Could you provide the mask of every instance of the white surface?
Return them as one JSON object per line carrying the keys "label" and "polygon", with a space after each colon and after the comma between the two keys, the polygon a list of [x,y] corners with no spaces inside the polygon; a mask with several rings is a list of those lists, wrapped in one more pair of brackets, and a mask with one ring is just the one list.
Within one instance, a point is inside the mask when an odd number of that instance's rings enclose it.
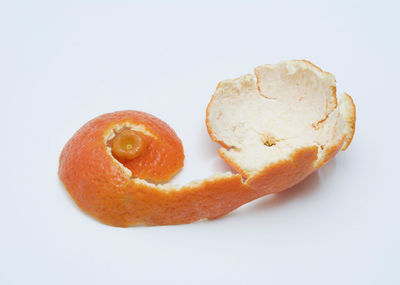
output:
{"label": "white surface", "polygon": [[[23,2],[2,0],[0,4],[0,118],[3,123],[1,139],[0,260],[0,284],[400,284],[399,175],[399,78],[400,52],[398,3],[383,1],[321,1],[298,3],[279,1],[266,2],[208,1],[198,4],[181,2],[140,4],[129,1],[75,1]],[[183,140],[186,156],[185,167],[173,182],[182,183],[228,169],[216,153],[217,147],[208,137],[204,123],[206,106],[218,82],[250,72],[257,65],[293,58],[309,60],[336,75],[339,92],[346,91],[353,96],[357,106],[357,128],[355,138],[350,148],[301,184],[282,194],[261,199],[218,220],[178,226],[142,227],[123,229],[106,226],[84,214],[75,206],[57,178],[58,156],[65,142],[88,120],[103,113],[123,109],[135,109],[152,113],[169,123]]]}

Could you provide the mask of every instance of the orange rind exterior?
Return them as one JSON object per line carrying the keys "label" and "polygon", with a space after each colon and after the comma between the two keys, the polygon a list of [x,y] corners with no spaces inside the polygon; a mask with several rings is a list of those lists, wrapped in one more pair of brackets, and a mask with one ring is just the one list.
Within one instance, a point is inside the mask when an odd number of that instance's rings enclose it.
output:
{"label": "orange rind exterior", "polygon": [[[182,187],[170,185],[158,185],[144,181],[165,181],[169,179],[179,171],[183,165],[184,157],[182,143],[171,128],[165,123],[150,114],[136,111],[121,111],[100,116],[88,122],[70,139],[62,151],[60,158],[59,171],[59,176],[72,198],[80,208],[103,223],[114,226],[125,227],[136,225],[164,225],[188,223],[204,219],[213,219],[226,214],[238,207],[256,198],[256,192],[242,182],[242,177],[237,174],[220,175],[198,182],[193,182]],[[146,137],[148,144],[144,153],[129,163],[122,164],[115,159],[107,149],[107,137],[114,127],[128,123],[144,126],[151,135]]]}

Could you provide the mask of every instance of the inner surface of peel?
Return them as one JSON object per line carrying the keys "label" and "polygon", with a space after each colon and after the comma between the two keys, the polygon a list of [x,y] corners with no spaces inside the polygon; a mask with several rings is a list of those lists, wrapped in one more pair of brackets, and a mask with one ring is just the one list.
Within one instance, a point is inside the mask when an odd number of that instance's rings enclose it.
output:
{"label": "inner surface of peel", "polygon": [[[311,67],[307,64],[296,65],[283,63],[275,66],[262,66],[255,69],[257,83],[253,74],[246,75],[234,80],[227,80],[220,83],[214,96],[214,101],[209,112],[210,121],[214,120],[213,115],[217,112],[219,123],[212,126],[214,135],[230,147],[230,149],[221,149],[225,156],[239,165],[248,174],[255,172],[272,163],[285,159],[290,159],[290,155],[299,148],[317,145],[319,150],[318,160],[324,156],[325,146],[341,142],[343,135],[343,120],[337,107],[335,81],[332,75]],[[270,137],[274,138],[274,143],[269,142]]]}
{"label": "inner surface of peel", "polygon": [[[182,188],[193,189],[199,188],[206,183],[210,181],[223,180],[229,180],[239,175],[228,171],[224,173],[217,173],[203,179],[193,180],[182,185],[170,183],[161,184],[152,182],[145,179],[134,177],[131,178],[130,182],[139,185],[143,185],[153,187],[161,191],[180,191]],[[243,183],[243,177],[242,180]]]}

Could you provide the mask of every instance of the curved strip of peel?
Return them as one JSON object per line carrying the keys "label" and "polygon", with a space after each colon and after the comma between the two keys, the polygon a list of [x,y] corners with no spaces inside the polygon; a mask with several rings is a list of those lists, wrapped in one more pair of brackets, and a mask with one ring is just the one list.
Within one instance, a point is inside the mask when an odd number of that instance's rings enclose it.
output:
{"label": "curved strip of peel", "polygon": [[[135,111],[123,111],[102,115],[85,124],[67,143],[60,156],[59,177],[79,207],[102,222],[110,225],[124,227],[135,225],[159,225],[188,223],[203,219],[212,219],[226,214],[244,204],[266,194],[279,192],[299,182],[329,160],[341,149],[346,149],[352,140],[355,126],[355,108],[351,97],[345,93],[337,105],[335,81],[332,75],[305,61],[290,61],[274,65],[259,66],[255,70],[255,75],[246,75],[234,80],[227,80],[220,83],[207,109],[207,127],[211,138],[224,146],[218,151],[222,158],[241,174],[224,173],[179,187],[171,184],[155,184],[167,181],[181,169],[184,157],[182,143],[171,128],[160,120],[146,113]],[[145,137],[148,149],[135,160],[122,163],[113,157],[110,142],[117,133],[125,129],[131,129]]]}
{"label": "curved strip of peel", "polygon": [[[179,171],[183,165],[183,148],[180,140],[169,126],[155,117],[145,113],[134,111],[123,111],[102,115],[85,124],[68,142],[60,155],[59,176],[71,196],[80,208],[105,224],[122,227],[144,224],[149,225],[157,225],[189,223],[202,219],[211,219],[224,215],[255,198],[255,191],[243,183],[240,175],[231,173],[221,174],[196,182],[192,182],[181,187],[170,184],[154,184],[154,180],[166,181]],[[114,137],[116,132],[129,128],[141,133],[150,141],[150,146],[145,155],[123,164],[113,157],[108,142]]]}

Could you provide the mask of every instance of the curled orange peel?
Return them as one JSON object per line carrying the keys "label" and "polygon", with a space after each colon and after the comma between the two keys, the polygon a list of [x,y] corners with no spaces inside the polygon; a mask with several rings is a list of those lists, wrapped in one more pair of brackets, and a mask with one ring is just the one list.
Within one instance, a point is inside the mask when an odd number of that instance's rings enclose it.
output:
{"label": "curled orange peel", "polygon": [[[161,184],[170,180],[183,166],[184,155],[181,141],[168,125],[150,114],[137,111],[121,111],[102,115],[88,122],[67,142],[60,156],[59,167],[59,176],[71,196],[80,208],[103,223],[114,226],[123,227],[138,225],[167,225],[188,223],[204,219],[213,219],[224,215],[246,203],[265,195],[282,191],[299,182],[327,162],[341,149],[346,149],[352,140],[355,126],[355,107],[350,95],[344,94],[337,104],[335,83],[330,74],[305,61],[290,61],[271,66],[256,67],[256,82],[251,75],[221,82],[208,105],[206,123],[211,139],[221,144],[220,155],[238,174],[227,173],[215,175],[204,180],[192,182],[180,187],[170,184]],[[300,97],[299,106],[307,107],[307,92],[316,95],[312,91],[317,85],[324,99],[314,98],[327,109],[312,115],[306,115],[307,121],[292,122],[305,133],[290,137],[293,133],[275,128],[261,118],[273,118],[270,114],[255,113],[262,106],[281,112],[287,111],[279,98],[268,98],[268,95],[279,95],[277,86],[286,86]],[[232,111],[240,121],[230,125]],[[251,113],[243,115],[239,113],[247,105]],[[253,118],[261,119],[262,124],[251,124]],[[251,147],[260,152],[253,155],[249,151]],[[289,114],[285,120],[297,119]],[[275,78],[276,84],[269,82],[269,78]],[[311,87],[300,80],[312,83]],[[284,118],[277,116],[278,121]],[[248,105],[245,100],[250,100]]]}
{"label": "curled orange peel", "polygon": [[[122,111],[102,115],[88,122],[68,141],[60,156],[59,176],[73,199],[80,208],[102,222],[113,226],[126,227],[134,225],[159,225],[188,223],[203,219],[210,219],[222,216],[254,198],[254,191],[242,182],[241,176],[237,174],[223,174],[214,176],[199,182],[193,182],[181,187],[168,184],[156,184],[152,182],[166,182],[182,168],[184,157],[182,143],[171,128],[166,124],[152,115],[136,111]],[[119,131],[129,129],[141,134],[147,142],[146,150],[139,156],[131,160],[122,163],[113,156],[110,143]]]}

